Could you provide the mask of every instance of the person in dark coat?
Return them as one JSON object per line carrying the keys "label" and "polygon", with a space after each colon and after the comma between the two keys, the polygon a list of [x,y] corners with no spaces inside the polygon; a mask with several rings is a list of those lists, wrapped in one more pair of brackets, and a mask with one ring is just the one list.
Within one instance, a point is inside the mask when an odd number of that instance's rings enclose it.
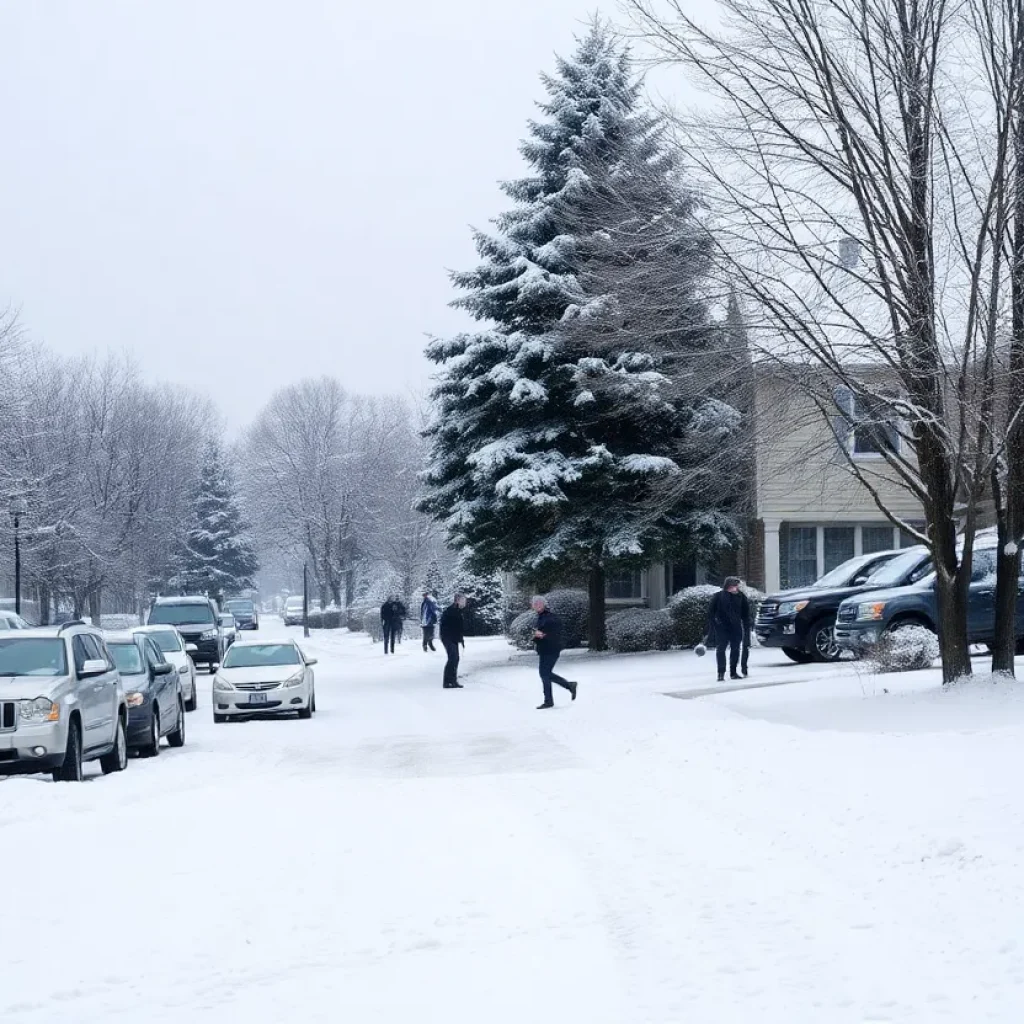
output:
{"label": "person in dark coat", "polygon": [[385,653],[394,653],[395,641],[400,637],[402,620],[404,616],[404,607],[396,597],[391,597],[381,605],[381,622]]}
{"label": "person in dark coat", "polygon": [[544,700],[537,710],[554,708],[552,684],[556,684],[570,692],[572,700],[576,701],[578,683],[564,679],[553,671],[561,653],[563,632],[561,621],[548,606],[545,598],[538,596],[533,598],[531,605],[537,616],[534,634],[534,641],[539,659],[539,674],[542,681]]}
{"label": "person in dark coat", "polygon": [[423,652],[436,650],[433,643],[438,617],[438,605],[429,592],[424,590],[420,610],[420,621],[423,637]]}
{"label": "person in dark coat", "polygon": [[722,590],[713,596],[709,609],[708,635],[714,638],[716,646],[718,681],[724,681],[726,669],[726,654],[728,650],[730,678],[741,679],[739,672],[741,653],[743,657],[742,664],[743,676],[747,676],[747,653],[749,649],[751,622],[751,611],[748,599],[740,590],[740,579],[731,575],[725,579]]}
{"label": "person in dark coat", "polygon": [[452,604],[441,615],[439,623],[439,636],[447,656],[443,674],[443,688],[463,688],[458,681],[458,670],[460,658],[460,647],[465,648],[464,622],[462,612],[466,605],[466,598],[461,593],[457,593]]}

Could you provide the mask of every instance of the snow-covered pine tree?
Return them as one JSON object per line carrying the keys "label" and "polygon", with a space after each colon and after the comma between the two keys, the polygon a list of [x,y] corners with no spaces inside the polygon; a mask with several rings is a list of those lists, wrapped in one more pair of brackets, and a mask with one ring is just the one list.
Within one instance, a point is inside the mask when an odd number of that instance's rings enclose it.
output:
{"label": "snow-covered pine tree", "polygon": [[170,588],[183,592],[207,594],[218,599],[254,587],[254,575],[258,568],[258,562],[238,502],[235,484],[225,463],[222,451],[215,439],[205,442],[201,458],[201,470],[193,502],[192,521],[179,554],[177,569],[169,581]]}
{"label": "snow-covered pine tree", "polygon": [[[504,627],[504,597],[501,577],[498,573],[490,572],[479,573],[474,570],[468,558],[462,558],[454,571],[452,591],[462,593],[468,598],[464,616],[467,636],[488,636],[501,634]],[[450,597],[443,602],[451,601]]]}
{"label": "snow-covered pine tree", "polygon": [[[496,221],[497,236],[475,235],[481,265],[452,279],[464,293],[455,303],[490,328],[431,343],[427,355],[443,367],[433,394],[433,418],[427,430],[432,446],[423,508],[446,523],[452,547],[470,547],[477,568],[533,572],[552,568],[587,571],[590,580],[591,644],[604,648],[605,572],[611,566],[645,562],[689,545],[731,542],[729,516],[705,505],[699,491],[688,487],[697,454],[727,442],[738,417],[733,409],[676,381],[687,351],[707,360],[716,335],[697,287],[708,260],[705,238],[656,122],[643,107],[628,53],[605,25],[595,22],[571,60],[559,59],[557,75],[542,78],[549,97],[521,150],[534,173],[503,187],[515,206]],[[673,282],[671,303],[658,294],[654,279]],[[637,273],[647,263],[659,272]]]}

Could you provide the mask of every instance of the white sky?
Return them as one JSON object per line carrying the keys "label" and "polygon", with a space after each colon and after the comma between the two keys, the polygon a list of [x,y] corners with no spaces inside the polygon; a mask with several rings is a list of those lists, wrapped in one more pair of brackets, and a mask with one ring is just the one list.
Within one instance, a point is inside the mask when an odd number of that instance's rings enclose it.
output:
{"label": "white sky", "polygon": [[447,333],[464,322],[445,305],[453,296],[444,271],[474,264],[468,224],[480,226],[506,205],[495,182],[521,173],[516,147],[541,91],[537,73],[552,69],[554,52],[568,53],[590,10],[586,0],[384,0],[7,0],[0,8],[0,302],[20,307],[25,328],[60,352],[81,353],[109,347],[133,351],[149,376],[196,385],[212,394],[234,427],[244,424],[276,387],[307,374],[333,373],[352,391],[388,392],[424,387],[430,368],[421,355],[425,332]]}

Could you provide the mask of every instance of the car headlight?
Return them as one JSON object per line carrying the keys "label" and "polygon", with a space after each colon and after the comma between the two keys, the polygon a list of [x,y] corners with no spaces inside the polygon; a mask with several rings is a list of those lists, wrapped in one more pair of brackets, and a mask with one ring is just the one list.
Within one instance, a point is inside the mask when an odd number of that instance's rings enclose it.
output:
{"label": "car headlight", "polygon": [[223,678],[219,673],[214,676],[213,688],[216,690],[229,691],[234,689],[233,685]]}
{"label": "car headlight", "polygon": [[857,619],[860,621],[878,621],[882,619],[887,602],[867,602],[858,604],[857,609]]}
{"label": "car headlight", "polygon": [[209,640],[216,639],[218,635],[217,629],[211,629],[209,630],[205,630],[201,635],[200,639],[205,640]]}
{"label": "car headlight", "polygon": [[778,607],[777,616],[783,616],[796,615],[808,606],[809,601],[805,600],[796,602],[782,602]]}
{"label": "car headlight", "polygon": [[138,691],[133,691],[126,693],[126,702],[128,707],[131,708],[138,707],[144,704],[145,700],[145,693]]}
{"label": "car headlight", "polygon": [[19,712],[21,719],[27,722],[59,721],[59,705],[44,697],[39,697],[32,700],[23,700],[19,702]]}
{"label": "car headlight", "polygon": [[304,671],[300,671],[288,678],[282,685],[285,687],[296,687],[302,685],[304,678]]}

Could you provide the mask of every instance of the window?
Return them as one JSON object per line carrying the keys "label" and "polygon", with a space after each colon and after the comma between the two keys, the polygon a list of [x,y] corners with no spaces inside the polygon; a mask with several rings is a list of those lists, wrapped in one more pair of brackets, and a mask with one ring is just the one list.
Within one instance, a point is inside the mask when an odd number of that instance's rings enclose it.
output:
{"label": "window", "polygon": [[826,573],[854,557],[856,544],[856,528],[852,526],[845,527],[823,527],[823,572]]}
{"label": "window", "polygon": [[98,660],[102,661],[109,666],[110,663],[104,652],[102,643],[97,637],[90,635],[85,635],[83,638],[87,654],[88,660]]}
{"label": "window", "polygon": [[140,653],[136,643],[131,643],[123,643],[111,644],[109,648],[118,671],[123,676],[141,675],[144,670]]}
{"label": "window", "polygon": [[995,549],[982,549],[973,551],[971,583],[990,583],[994,586],[995,582],[996,564]]}
{"label": "window", "polygon": [[788,528],[788,551],[783,554],[783,567],[785,571],[782,575],[782,584],[784,588],[793,588],[807,585],[814,582],[822,574],[818,570],[817,545],[818,527],[797,526]]}
{"label": "window", "polygon": [[[912,534],[906,530],[900,529],[899,534],[899,547],[904,548],[917,546],[922,542]],[[923,532],[925,529],[925,524],[912,523],[911,525]]]}
{"label": "window", "polygon": [[148,620],[149,625],[162,624],[178,626],[192,624],[199,625],[215,625],[213,610],[210,605],[205,603],[191,603],[169,604],[155,604],[151,609]]}
{"label": "window", "polygon": [[609,573],[606,579],[606,598],[614,600],[639,600],[643,598],[643,587],[642,572],[638,570],[628,570]]}
{"label": "window", "polygon": [[900,440],[895,417],[887,402],[879,398],[873,399],[863,396],[854,396],[851,400],[852,419],[851,428],[851,450],[855,455],[870,456],[880,456],[887,451],[899,451]]}
{"label": "window", "polygon": [[867,554],[890,550],[894,547],[893,527],[889,525],[882,526],[862,526],[862,553]]}
{"label": "window", "polygon": [[74,636],[72,643],[72,650],[75,667],[77,673],[81,673],[84,669],[85,662],[90,658],[86,648],[83,635]]}

